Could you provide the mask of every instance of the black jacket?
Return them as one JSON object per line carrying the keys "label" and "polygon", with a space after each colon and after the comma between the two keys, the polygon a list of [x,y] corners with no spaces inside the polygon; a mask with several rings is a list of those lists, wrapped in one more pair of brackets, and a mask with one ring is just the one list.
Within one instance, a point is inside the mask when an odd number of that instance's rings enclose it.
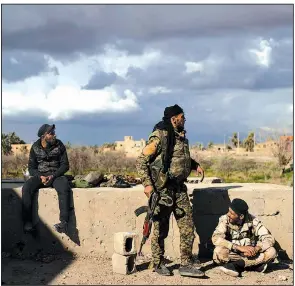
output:
{"label": "black jacket", "polygon": [[41,144],[41,140],[39,138],[32,146],[30,151],[28,167],[31,176],[42,176],[40,175],[46,176],[53,175],[55,178],[64,175],[69,169],[69,164],[66,149],[64,145],[60,140],[56,139],[56,143],[48,149],[43,148]]}

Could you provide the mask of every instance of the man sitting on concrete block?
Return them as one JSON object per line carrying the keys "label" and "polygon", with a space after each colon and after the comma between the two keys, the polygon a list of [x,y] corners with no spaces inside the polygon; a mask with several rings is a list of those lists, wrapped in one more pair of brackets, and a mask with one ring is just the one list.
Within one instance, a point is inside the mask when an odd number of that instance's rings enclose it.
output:
{"label": "man sitting on concrete block", "polygon": [[230,204],[228,213],[219,218],[219,222],[213,234],[212,239],[213,244],[216,246],[213,255],[213,260],[216,264],[221,265],[220,269],[227,274],[237,278],[244,269],[263,272],[267,269],[267,263],[272,261],[277,255],[276,251],[274,247],[275,240],[266,227],[256,218],[248,212],[248,205],[243,199],[234,199]]}
{"label": "man sitting on concrete block", "polygon": [[64,145],[60,140],[56,139],[55,130],[55,125],[43,124],[38,131],[38,137],[40,137],[32,146],[30,151],[28,167],[30,176],[31,176],[25,183],[22,189],[22,202],[23,212],[24,230],[28,232],[33,230],[32,219],[32,202],[33,196],[40,188],[49,187],[55,188],[58,194],[60,213],[60,223],[53,225],[58,232],[66,232],[67,223],[69,218],[70,198],[70,186],[68,180],[64,175],[69,169],[69,164],[66,149]]}

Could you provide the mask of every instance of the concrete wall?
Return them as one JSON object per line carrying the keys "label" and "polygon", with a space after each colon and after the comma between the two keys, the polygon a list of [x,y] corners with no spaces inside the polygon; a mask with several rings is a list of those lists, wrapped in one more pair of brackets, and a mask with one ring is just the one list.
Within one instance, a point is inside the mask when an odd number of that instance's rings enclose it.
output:
{"label": "concrete wall", "polygon": [[[141,240],[141,234],[144,214],[136,218],[133,211],[138,207],[147,203],[142,186],[137,186],[129,189],[100,188],[86,189],[73,189],[74,210],[71,215],[70,225],[68,234],[58,234],[53,229],[53,224],[57,222],[59,215],[57,195],[55,189],[42,189],[39,193],[39,222],[36,235],[22,234],[21,211],[21,189],[2,189],[2,251],[9,252],[19,251],[19,244],[23,245],[21,251],[25,254],[38,252],[57,253],[66,251],[80,255],[88,255],[105,254],[109,256],[113,255],[113,233],[124,231],[137,232]],[[189,194],[193,207],[194,218],[197,236],[194,247],[195,252],[200,251],[200,256],[211,256],[212,250],[211,235],[217,224],[219,216],[227,212],[229,201],[238,197],[248,201],[251,213],[258,216],[270,230],[278,241],[277,247],[286,251],[288,257],[293,258],[293,189],[289,187],[267,184],[236,184],[188,184]],[[166,241],[166,254],[172,257],[179,257],[179,234],[176,222],[172,214],[170,225],[169,235]],[[143,248],[143,253],[150,253],[150,239]],[[280,255],[285,254],[281,250]]]}

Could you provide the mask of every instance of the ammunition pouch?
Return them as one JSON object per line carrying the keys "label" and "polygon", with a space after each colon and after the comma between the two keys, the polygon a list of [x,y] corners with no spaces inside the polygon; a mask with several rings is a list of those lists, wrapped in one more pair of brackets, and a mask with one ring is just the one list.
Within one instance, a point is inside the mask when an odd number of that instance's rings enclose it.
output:
{"label": "ammunition pouch", "polygon": [[151,177],[155,187],[158,192],[159,190],[159,192],[164,189],[168,180],[169,176],[168,175],[168,171],[167,173],[163,173],[163,166],[161,160],[156,160],[158,161],[153,162],[150,166]]}

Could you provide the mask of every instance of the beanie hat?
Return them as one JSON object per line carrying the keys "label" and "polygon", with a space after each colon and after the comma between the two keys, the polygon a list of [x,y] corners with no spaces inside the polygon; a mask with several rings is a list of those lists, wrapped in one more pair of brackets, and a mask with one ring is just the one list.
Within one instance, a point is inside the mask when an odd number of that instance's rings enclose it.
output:
{"label": "beanie hat", "polygon": [[51,125],[47,124],[43,124],[39,129],[37,134],[39,138],[40,137],[44,135],[44,134],[49,132],[54,129],[55,129],[55,124]]}
{"label": "beanie hat", "polygon": [[244,214],[244,215],[246,214],[248,210],[248,206],[247,204],[244,200],[236,198],[237,199],[235,199],[231,202],[230,207],[235,213],[239,215]]}

